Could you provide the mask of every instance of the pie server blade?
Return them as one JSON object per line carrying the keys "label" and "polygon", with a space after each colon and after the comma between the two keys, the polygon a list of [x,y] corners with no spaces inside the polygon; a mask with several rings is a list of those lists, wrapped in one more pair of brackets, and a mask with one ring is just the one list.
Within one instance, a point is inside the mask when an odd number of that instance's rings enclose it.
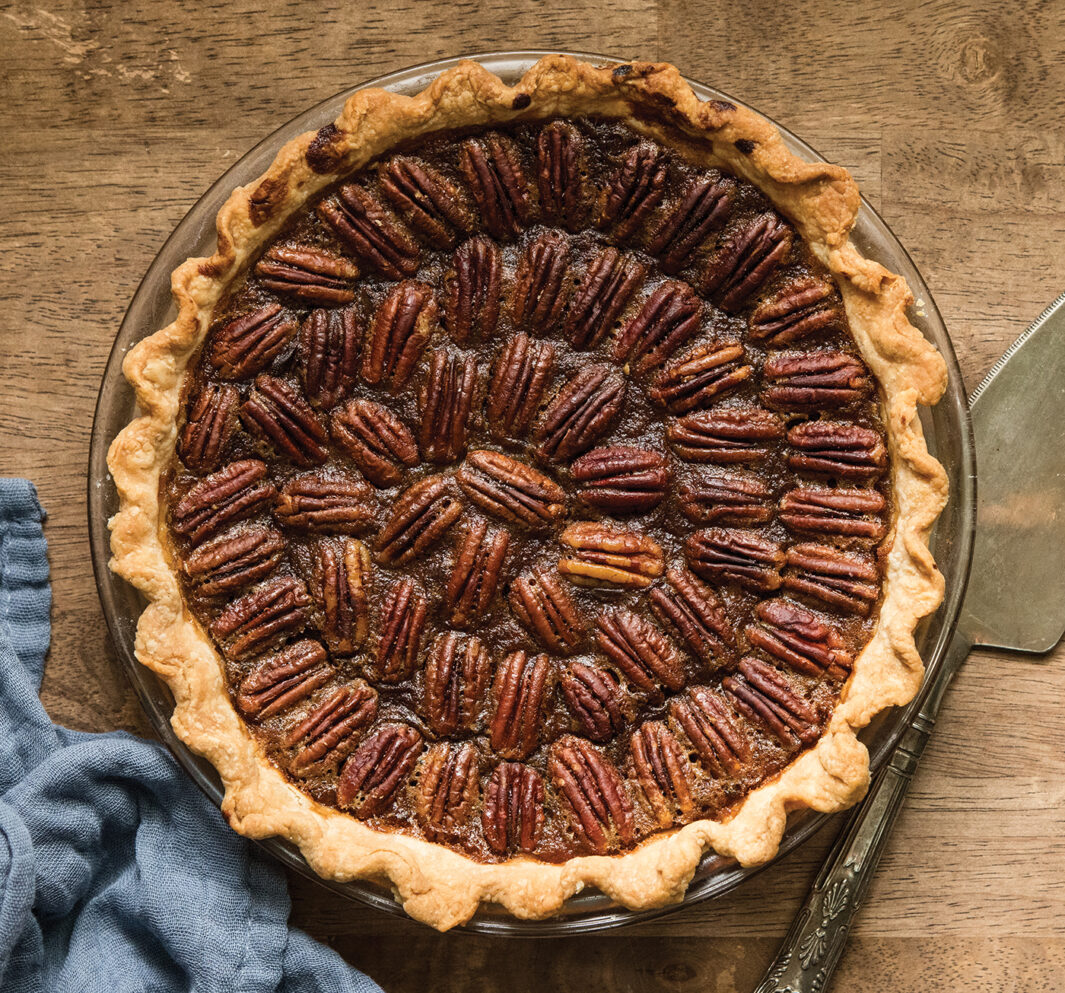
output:
{"label": "pie server blade", "polygon": [[1031,652],[1046,652],[1055,646],[1065,632],[1065,297],[1064,293],[1016,340],[970,397],[978,469],[977,522],[970,581],[957,627],[975,644]]}

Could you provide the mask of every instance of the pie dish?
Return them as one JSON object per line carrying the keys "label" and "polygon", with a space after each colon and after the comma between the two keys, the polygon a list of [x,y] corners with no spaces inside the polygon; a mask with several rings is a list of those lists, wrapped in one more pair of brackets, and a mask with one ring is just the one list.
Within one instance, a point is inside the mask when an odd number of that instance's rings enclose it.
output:
{"label": "pie dish", "polygon": [[862,795],[867,758],[854,733],[881,708],[910,700],[922,677],[912,631],[943,593],[926,538],[946,495],[945,476],[924,447],[915,405],[936,402],[946,380],[942,360],[905,319],[908,288],[846,241],[859,198],[844,170],[795,160],[766,121],[724,102],[699,103],[671,66],[631,64],[599,68],[557,56],[540,61],[513,89],[472,62],[448,72],[415,99],[367,90],[355,95],[336,124],[286,146],[260,182],[236,191],[219,216],[219,253],[183,265],[173,277],[179,320],[133,349],[124,366],[145,413],[117,438],[109,460],[123,504],[112,524],[114,567],[152,600],[138,627],[138,657],[171,685],[177,733],[220,770],[229,822],[251,837],[287,836],[325,878],[387,877],[410,914],[443,929],[467,919],[484,899],[522,916],[544,917],[589,883],[631,908],[678,900],[706,847],[754,864],[773,856],[789,808],[839,809]]}

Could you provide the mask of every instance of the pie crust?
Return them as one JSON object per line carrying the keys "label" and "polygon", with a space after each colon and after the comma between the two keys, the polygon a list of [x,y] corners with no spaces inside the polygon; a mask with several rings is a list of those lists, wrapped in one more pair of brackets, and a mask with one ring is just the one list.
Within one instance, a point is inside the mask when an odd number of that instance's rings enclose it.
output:
{"label": "pie crust", "polygon": [[[832,813],[859,801],[868,785],[868,754],[855,735],[880,710],[912,700],[924,670],[914,642],[914,626],[942,600],[943,580],[928,549],[929,532],[947,497],[946,473],[927,451],[916,407],[937,403],[946,385],[945,362],[905,317],[913,298],[903,279],[862,256],[847,238],[860,206],[857,187],[844,168],[800,161],[788,151],[774,126],[751,111],[720,101],[700,102],[673,66],[648,62],[596,67],[563,55],[543,58],[512,88],[473,61],[464,61],[412,98],[372,88],[353,94],[335,124],[291,140],[260,179],[234,191],[217,216],[218,247],[213,257],[187,260],[171,277],[179,317],[129,351],[123,366],[143,413],[113,441],[108,460],[122,503],[111,523],[112,568],[150,600],[137,625],[136,656],[167,683],[176,701],[171,723],[180,739],[215,765],[226,788],[222,811],[235,830],[254,839],[278,835],[294,842],[319,876],[340,881],[367,878],[387,881],[409,915],[444,931],[469,919],[483,900],[498,903],[519,918],[542,918],[556,913],[568,897],[591,885],[626,907],[642,910],[680,900],[703,854],[711,848],[746,865],[764,863],[776,854],[788,811],[806,807]],[[215,645],[185,605],[167,535],[159,482],[174,453],[182,412],[181,394],[186,368],[207,335],[213,309],[256,254],[308,198],[398,144],[432,131],[581,114],[615,118],[704,165],[717,165],[757,186],[798,231],[840,287],[853,338],[880,385],[890,453],[895,516],[884,562],[881,612],[871,638],[860,653],[822,738],[721,820],[699,820],[654,836],[620,855],[574,857],[558,865],[519,856],[488,865],[421,838],[375,830],[301,792],[268,760],[233,707]]]}

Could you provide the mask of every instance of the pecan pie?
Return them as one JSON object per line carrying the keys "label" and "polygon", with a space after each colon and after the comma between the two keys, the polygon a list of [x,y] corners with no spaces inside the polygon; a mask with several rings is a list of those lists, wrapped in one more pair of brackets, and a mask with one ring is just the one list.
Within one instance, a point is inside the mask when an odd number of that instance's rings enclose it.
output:
{"label": "pecan pie", "polygon": [[854,734],[878,709],[910,699],[922,675],[912,629],[938,603],[942,583],[927,550],[927,534],[945,498],[944,474],[925,449],[915,405],[935,402],[946,380],[941,359],[906,320],[907,287],[848,243],[858,193],[842,168],[796,161],[767,121],[723,101],[700,103],[671,66],[636,63],[602,68],[550,56],[511,88],[473,62],[446,73],[414,100],[371,90],[353,96],[340,120],[285,147],[260,181],[235,192],[220,214],[218,254],[189,261],[174,274],[179,319],[132,350],[125,368],[146,413],[115,440],[110,462],[123,502],[113,526],[114,567],[148,593],[137,653],[173,687],[177,733],[220,769],[228,821],[245,835],[289,837],[323,877],[387,877],[410,914],[444,929],[466,919],[487,899],[521,916],[547,916],[586,884],[633,908],[678,900],[708,847],[751,864],[773,856],[790,808],[839,809],[862,796],[868,757]]}

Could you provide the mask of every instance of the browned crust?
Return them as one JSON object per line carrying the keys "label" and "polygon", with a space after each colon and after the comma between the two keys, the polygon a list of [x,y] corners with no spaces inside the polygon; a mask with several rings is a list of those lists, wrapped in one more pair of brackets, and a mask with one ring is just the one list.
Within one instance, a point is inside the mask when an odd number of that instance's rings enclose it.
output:
{"label": "browned crust", "polygon": [[[144,592],[150,602],[137,625],[137,658],[166,681],[176,700],[171,724],[184,743],[216,765],[225,786],[224,812],[234,829],[254,839],[279,834],[295,843],[318,874],[331,879],[387,878],[409,915],[444,930],[469,919],[481,901],[497,901],[518,917],[539,918],[556,913],[567,898],[590,884],[630,909],[652,908],[681,898],[703,853],[710,847],[749,866],[775,855],[789,810],[805,807],[834,812],[861,799],[868,782],[868,754],[854,733],[881,709],[911,700],[924,673],[913,639],[915,624],[939,604],[944,584],[928,550],[928,534],[947,497],[946,474],[926,449],[916,405],[936,403],[946,384],[945,362],[906,319],[913,297],[903,279],[860,255],[847,239],[859,206],[857,186],[839,166],[805,163],[789,153],[774,126],[754,113],[722,102],[699,102],[673,65],[644,63],[599,68],[562,55],[543,58],[512,88],[474,62],[464,61],[412,98],[370,88],[352,95],[335,125],[290,141],[259,181],[234,191],[217,216],[218,250],[210,259],[188,259],[171,277],[178,319],[132,348],[123,365],[143,412],[112,443],[108,461],[122,505],[111,522],[112,568]],[[838,280],[856,341],[883,388],[897,515],[887,560],[881,616],[819,744],[793,761],[774,781],[757,789],[724,821],[703,820],[649,839],[632,852],[616,856],[575,857],[560,866],[517,857],[501,864],[483,865],[439,845],[394,833],[378,832],[339,811],[321,806],[286,780],[263,754],[230,703],[219,655],[183,603],[177,576],[168,558],[158,479],[173,455],[185,368],[206,334],[212,310],[245,265],[296,209],[340,175],[359,168],[400,141],[451,127],[590,113],[621,118],[637,129],[675,145],[700,162],[721,165],[758,185],[794,224]]]}

